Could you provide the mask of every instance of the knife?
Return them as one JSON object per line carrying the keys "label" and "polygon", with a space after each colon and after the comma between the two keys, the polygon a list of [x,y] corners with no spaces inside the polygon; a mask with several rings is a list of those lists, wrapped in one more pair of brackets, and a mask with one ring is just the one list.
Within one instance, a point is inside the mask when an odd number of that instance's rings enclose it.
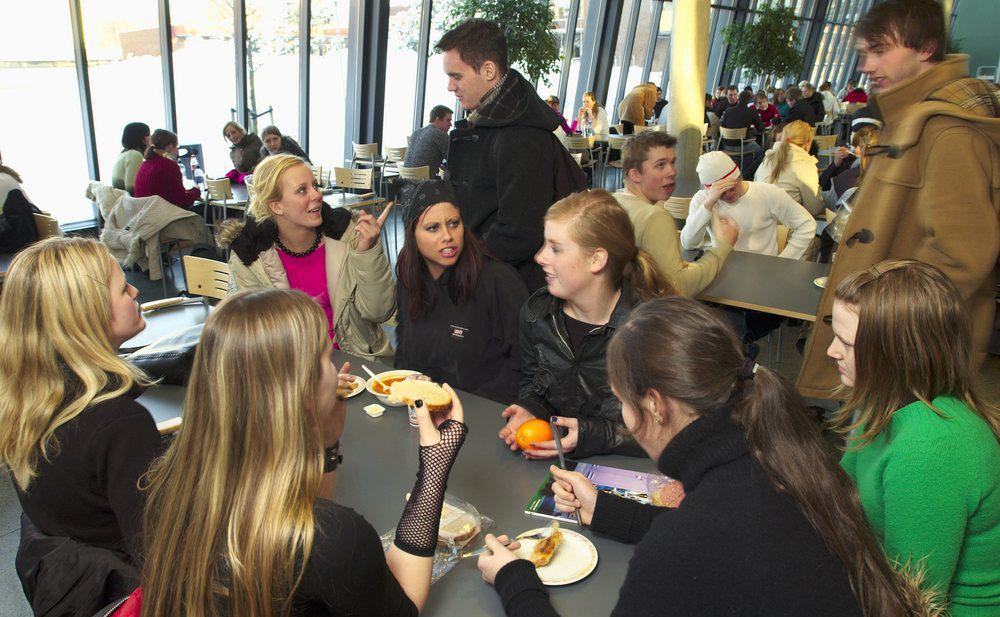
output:
{"label": "knife", "polygon": [[[566,463],[563,448],[561,442],[561,434],[559,426],[555,422],[554,417],[550,417],[549,421],[557,451],[560,468],[565,471],[566,470]],[[580,513],[578,509],[575,509],[574,512],[577,524],[583,526]]]}

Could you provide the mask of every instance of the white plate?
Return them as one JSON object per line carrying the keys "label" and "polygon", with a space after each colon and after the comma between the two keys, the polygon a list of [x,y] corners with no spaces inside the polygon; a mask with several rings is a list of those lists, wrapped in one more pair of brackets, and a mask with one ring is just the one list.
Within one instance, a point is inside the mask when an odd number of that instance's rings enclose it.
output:
{"label": "white plate", "polygon": [[366,390],[367,382],[361,377],[357,375],[351,375],[353,380],[352,391],[346,398],[351,398],[358,395],[362,393]]}
{"label": "white plate", "polygon": [[[550,562],[545,566],[535,569],[544,585],[550,586],[558,586],[571,584],[585,578],[595,570],[598,560],[598,551],[591,541],[580,533],[561,527],[564,540]],[[541,540],[523,540],[521,547],[516,551],[517,557],[526,558],[530,556],[535,544]],[[523,532],[529,534],[541,531],[547,528],[543,527]]]}
{"label": "white plate", "polygon": [[[390,407],[401,407],[404,405],[401,402],[395,403],[390,402],[387,395],[378,393],[373,388],[376,378],[369,378],[366,383],[366,390],[373,395],[384,405]],[[416,371],[408,370],[391,370],[377,374],[376,377],[384,382],[385,379],[397,377],[403,377],[417,373]]]}
{"label": "white plate", "polygon": [[818,278],[814,279],[814,284],[821,289],[825,289],[828,280],[828,276],[818,277]]}

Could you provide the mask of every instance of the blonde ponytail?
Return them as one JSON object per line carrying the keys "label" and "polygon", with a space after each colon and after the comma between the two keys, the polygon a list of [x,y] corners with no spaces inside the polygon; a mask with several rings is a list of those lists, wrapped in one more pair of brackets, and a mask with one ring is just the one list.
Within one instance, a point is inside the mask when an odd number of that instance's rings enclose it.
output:
{"label": "blonde ponytail", "polygon": [[813,128],[803,121],[796,120],[785,125],[782,131],[782,139],[771,158],[772,162],[772,169],[767,182],[772,184],[776,183],[779,177],[787,166],[791,158],[790,149],[792,144],[804,149],[806,145],[812,140],[814,133]]}

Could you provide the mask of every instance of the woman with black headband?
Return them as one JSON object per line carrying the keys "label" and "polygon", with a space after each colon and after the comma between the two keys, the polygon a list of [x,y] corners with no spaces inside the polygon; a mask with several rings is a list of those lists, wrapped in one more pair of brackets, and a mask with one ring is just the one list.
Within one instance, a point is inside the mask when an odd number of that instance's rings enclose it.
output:
{"label": "woman with black headband", "polygon": [[[612,614],[633,616],[778,615],[898,616],[924,614],[916,586],[893,571],[868,526],[852,484],[792,386],[779,375],[745,357],[742,344],[724,315],[685,297],[654,298],[636,308],[616,332],[606,350],[608,381],[621,403],[625,428],[658,466],[660,471],[682,483],[684,495],[675,509],[646,505],[597,490],[584,476],[552,466],[556,504],[562,511],[578,511],[583,524],[621,541],[637,544]],[[556,616],[534,566],[488,535],[485,540],[492,553],[480,556],[479,567],[485,580],[494,583],[507,615]]]}
{"label": "woman with black headband", "polygon": [[463,223],[454,192],[446,181],[429,180],[406,187],[402,206],[406,238],[397,265],[397,341],[395,363],[396,368],[416,370],[455,387],[503,403],[508,403],[517,395],[519,375],[518,328],[519,312],[528,295],[523,281],[513,268],[491,256],[481,242]]}

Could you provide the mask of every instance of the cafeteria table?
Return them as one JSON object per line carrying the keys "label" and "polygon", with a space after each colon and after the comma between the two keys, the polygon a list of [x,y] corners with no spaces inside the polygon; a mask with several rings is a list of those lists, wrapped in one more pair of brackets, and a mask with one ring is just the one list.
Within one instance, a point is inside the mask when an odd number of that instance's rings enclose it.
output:
{"label": "cafeteria table", "polygon": [[[412,489],[417,467],[418,430],[408,424],[406,409],[389,407],[381,418],[369,418],[361,408],[377,401],[368,391],[348,400],[346,425],[342,442],[344,464],[338,469],[334,500],[361,513],[381,535],[394,527],[402,512],[405,494]],[[489,533],[518,533],[547,524],[547,520],[523,515],[523,509],[546,476],[549,461],[527,461],[498,440],[503,405],[469,394],[459,393],[470,431],[449,478],[448,493],[471,503],[483,514],[497,521]],[[563,615],[592,616],[609,615],[617,599],[634,548],[583,529],[581,533],[593,541],[599,553],[597,568],[589,577],[568,586],[549,588],[555,608]],[[423,615],[430,617],[502,616],[504,610],[492,587],[483,582],[474,558],[463,560],[432,587]],[[183,386],[154,386],[138,398],[158,423],[179,416],[184,396]],[[597,456],[587,461],[633,470],[654,471],[652,460],[615,456]],[[333,357],[338,366],[346,359],[351,360],[351,373],[364,376],[360,360],[336,350]],[[365,364],[377,372],[389,368],[366,360]],[[571,523],[567,528],[579,530]]]}
{"label": "cafeteria table", "polygon": [[[323,200],[332,207],[357,208],[374,205],[384,204],[385,199],[373,194],[363,197],[357,194],[340,192],[335,188],[322,188]],[[227,206],[246,206],[249,198],[246,186],[241,184],[233,184],[231,188],[233,195],[233,199],[227,202]]]}
{"label": "cafeteria table", "polygon": [[[698,299],[719,304],[754,310],[791,318],[814,322],[823,290],[815,284],[814,280],[828,275],[831,264],[789,259],[756,253],[734,250],[710,285],[698,295]],[[685,258],[690,260],[692,251],[684,251]]]}

